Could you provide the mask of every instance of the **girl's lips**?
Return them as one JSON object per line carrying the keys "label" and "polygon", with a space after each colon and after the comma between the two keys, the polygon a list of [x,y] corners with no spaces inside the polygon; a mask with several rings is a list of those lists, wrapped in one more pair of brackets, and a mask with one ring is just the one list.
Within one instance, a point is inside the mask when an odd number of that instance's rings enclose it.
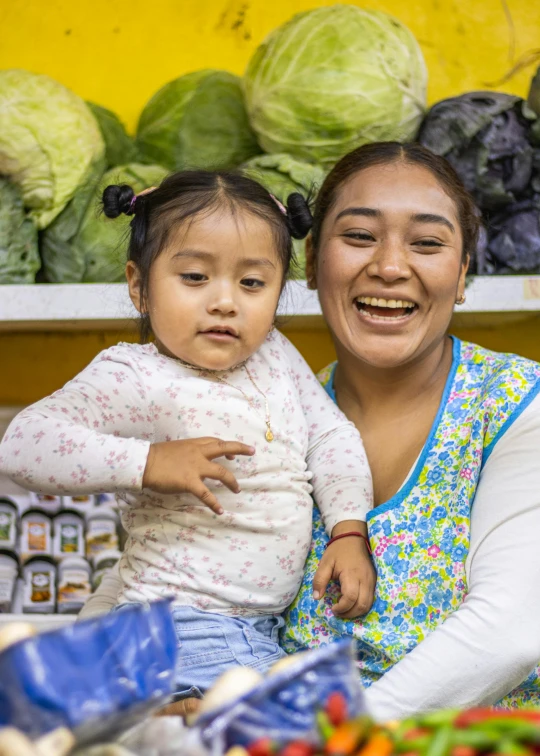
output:
{"label": "girl's lips", "polygon": [[232,342],[238,340],[239,337],[235,334],[225,331],[211,331],[207,331],[201,332],[201,335],[210,339],[211,340],[219,342]]}

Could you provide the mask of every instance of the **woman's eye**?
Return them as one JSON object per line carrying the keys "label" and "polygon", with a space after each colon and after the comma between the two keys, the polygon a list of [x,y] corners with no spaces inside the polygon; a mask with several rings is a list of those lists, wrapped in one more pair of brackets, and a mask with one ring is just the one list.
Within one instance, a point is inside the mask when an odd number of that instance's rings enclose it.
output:
{"label": "woman's eye", "polygon": [[242,286],[252,289],[261,288],[265,286],[264,282],[258,279],[250,278],[246,278],[241,280]]}
{"label": "woman's eye", "polygon": [[207,277],[203,274],[197,273],[187,273],[185,274],[181,274],[181,279],[189,283],[200,283],[205,281]]}
{"label": "woman's eye", "polygon": [[347,238],[352,239],[359,241],[370,242],[375,240],[372,234],[366,232],[362,232],[347,232],[342,235]]}
{"label": "woman's eye", "polygon": [[425,249],[432,248],[439,248],[445,246],[442,242],[434,239],[424,239],[413,242],[413,246],[421,247]]}

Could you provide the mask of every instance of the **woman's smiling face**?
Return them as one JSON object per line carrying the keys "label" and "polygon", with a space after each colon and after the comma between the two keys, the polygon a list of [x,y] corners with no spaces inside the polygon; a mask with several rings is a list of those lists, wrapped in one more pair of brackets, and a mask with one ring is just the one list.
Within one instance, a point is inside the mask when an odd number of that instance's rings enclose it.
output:
{"label": "woman's smiling face", "polygon": [[308,255],[308,279],[316,283],[324,314],[339,351],[345,350],[358,359],[375,367],[386,368],[397,367],[414,361],[440,343],[447,330],[456,300],[463,294],[467,264],[462,255],[463,241],[456,205],[430,170],[404,161],[364,168],[345,182],[338,190],[335,202],[326,217],[321,228],[319,247],[315,255]]}

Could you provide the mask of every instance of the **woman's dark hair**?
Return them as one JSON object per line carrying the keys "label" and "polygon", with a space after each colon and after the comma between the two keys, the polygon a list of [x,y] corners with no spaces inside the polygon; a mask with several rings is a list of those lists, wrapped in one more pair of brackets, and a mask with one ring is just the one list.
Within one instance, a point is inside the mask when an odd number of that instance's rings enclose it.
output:
{"label": "woman's dark hair", "polygon": [[345,182],[360,171],[376,166],[402,162],[423,167],[435,177],[456,205],[463,241],[463,260],[473,255],[476,249],[481,222],[478,211],[472,198],[465,188],[457,173],[446,159],[435,154],[423,146],[415,143],[403,144],[396,142],[382,142],[364,145],[345,155],[334,167],[326,178],[317,196],[313,217],[312,235],[314,251],[318,250],[322,225],[337,199],[338,191]]}
{"label": "woman's dark hair", "polygon": [[[232,212],[243,209],[268,222],[272,229],[283,270],[283,283],[293,261],[292,237],[298,239],[305,238],[311,227],[311,215],[306,200],[298,193],[291,194],[287,201],[287,209],[280,205],[261,184],[239,173],[221,171],[192,170],[175,173],[167,177],[157,188],[137,196],[129,185],[113,185],[106,187],[103,193],[103,211],[108,218],[115,218],[122,214],[133,215],[127,258],[137,264],[141,277],[141,312],[147,299],[151,265],[166,245],[170,231],[191,217],[225,206]],[[148,315],[142,315],[141,338],[144,343],[152,332]]]}

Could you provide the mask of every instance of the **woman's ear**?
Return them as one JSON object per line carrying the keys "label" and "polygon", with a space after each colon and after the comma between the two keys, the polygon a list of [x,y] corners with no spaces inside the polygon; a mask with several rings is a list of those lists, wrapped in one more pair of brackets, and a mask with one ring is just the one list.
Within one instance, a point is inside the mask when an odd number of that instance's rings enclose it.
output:
{"label": "woman's ear", "polygon": [[316,259],[313,244],[312,236],[310,233],[305,241],[306,263],[306,276],[308,288],[313,290],[317,290],[316,267]]}
{"label": "woman's ear", "polygon": [[465,296],[466,281],[466,277],[469,269],[470,263],[470,257],[468,254],[462,262],[457,291],[458,295],[458,299]]}
{"label": "woman's ear", "polygon": [[145,314],[146,308],[142,306],[143,301],[142,296],[142,280],[139,268],[136,263],[131,260],[126,263],[126,277],[128,285],[129,295],[132,302],[135,307],[140,314]]}

